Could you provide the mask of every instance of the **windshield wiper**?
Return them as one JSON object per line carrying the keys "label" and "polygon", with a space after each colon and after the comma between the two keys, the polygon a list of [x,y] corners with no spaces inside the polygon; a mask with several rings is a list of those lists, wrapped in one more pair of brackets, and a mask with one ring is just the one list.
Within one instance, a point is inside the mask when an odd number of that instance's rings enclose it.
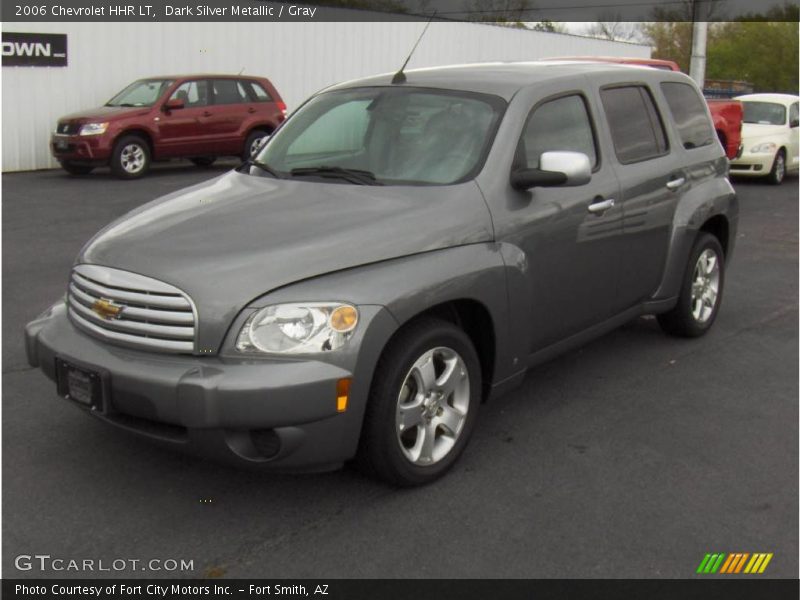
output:
{"label": "windshield wiper", "polygon": [[262,170],[277,179],[282,178],[280,174],[267,164],[251,158],[243,163],[243,167],[254,166]]}
{"label": "windshield wiper", "polygon": [[336,177],[361,185],[384,185],[378,181],[373,173],[366,170],[345,168],[336,166],[323,166],[298,168],[291,169],[291,175],[296,176],[317,175],[323,177]]}

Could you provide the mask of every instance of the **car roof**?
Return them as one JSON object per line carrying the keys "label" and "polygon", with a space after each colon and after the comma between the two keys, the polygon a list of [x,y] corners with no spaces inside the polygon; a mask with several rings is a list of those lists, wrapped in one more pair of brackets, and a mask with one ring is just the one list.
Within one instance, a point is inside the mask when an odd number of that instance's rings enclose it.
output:
{"label": "car roof", "polygon": [[[635,65],[576,60],[570,61],[498,62],[455,65],[408,70],[404,72],[407,81],[401,85],[467,91],[497,95],[509,100],[521,89],[540,82],[591,74],[605,73],[630,74],[633,69],[640,75],[656,76],[663,79],[689,79],[680,73]],[[395,73],[386,73],[378,75],[346,82],[326,88],[326,91],[358,87],[389,86]]]}
{"label": "car roof", "polygon": [[800,96],[788,94],[776,93],[757,93],[753,94],[749,94],[737,96],[733,99],[741,101],[761,101],[778,103],[787,105],[800,101]]}
{"label": "car roof", "polygon": [[171,80],[188,79],[208,78],[223,79],[266,79],[266,77],[260,76],[241,74],[243,75],[211,73],[197,73],[195,74],[171,75],[153,76],[140,78],[140,80],[163,80],[167,79]]}

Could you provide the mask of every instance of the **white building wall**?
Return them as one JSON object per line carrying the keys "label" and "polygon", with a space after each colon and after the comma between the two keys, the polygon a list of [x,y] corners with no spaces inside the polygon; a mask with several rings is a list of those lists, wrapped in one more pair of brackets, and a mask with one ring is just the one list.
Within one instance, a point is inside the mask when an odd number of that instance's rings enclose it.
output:
{"label": "white building wall", "polygon": [[[275,84],[291,111],[310,94],[330,84],[377,73],[397,71],[425,25],[420,22],[295,23],[199,22],[171,23],[3,23],[3,31],[68,34],[68,67],[2,67],[2,171],[39,169],[58,166],[48,153],[48,138],[59,116],[101,105],[130,82],[141,77],[202,72],[239,73],[267,76]],[[548,56],[591,55],[650,57],[650,49],[646,46],[480,24],[433,22],[407,68],[499,60],[531,60]]]}

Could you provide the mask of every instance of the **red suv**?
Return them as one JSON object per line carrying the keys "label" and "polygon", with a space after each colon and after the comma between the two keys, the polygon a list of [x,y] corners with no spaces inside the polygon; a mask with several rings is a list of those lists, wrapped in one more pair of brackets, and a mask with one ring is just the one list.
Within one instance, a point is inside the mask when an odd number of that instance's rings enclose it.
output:
{"label": "red suv", "polygon": [[275,88],[266,78],[222,75],[192,75],[150,78],[135,81],[100,108],[61,117],[51,139],[51,152],[66,171],[75,175],[87,174],[96,166],[109,165],[113,173],[122,178],[134,178],[144,175],[153,159],[188,158],[198,166],[210,166],[218,156],[230,155],[248,158],[285,118],[286,106]]}

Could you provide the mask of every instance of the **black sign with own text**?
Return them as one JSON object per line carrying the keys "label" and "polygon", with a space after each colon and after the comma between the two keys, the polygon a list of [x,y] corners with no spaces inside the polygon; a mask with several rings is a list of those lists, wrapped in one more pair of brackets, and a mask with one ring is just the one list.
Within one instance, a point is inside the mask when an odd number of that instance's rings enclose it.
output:
{"label": "black sign with own text", "polygon": [[67,34],[3,32],[2,34],[2,66],[55,67],[67,67]]}

